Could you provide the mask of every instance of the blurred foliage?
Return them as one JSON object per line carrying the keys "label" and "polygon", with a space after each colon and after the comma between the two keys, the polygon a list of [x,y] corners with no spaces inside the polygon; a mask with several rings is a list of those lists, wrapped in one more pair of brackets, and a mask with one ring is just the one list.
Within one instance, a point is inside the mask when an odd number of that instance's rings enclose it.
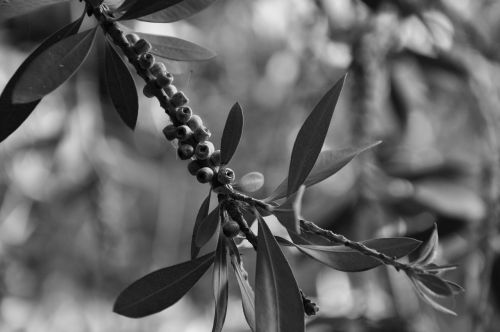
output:
{"label": "blurred foliage", "polygon": [[[500,5],[498,1],[335,0],[219,0],[215,5],[186,21],[162,25],[137,23],[133,28],[143,32],[178,36],[211,48],[219,55],[210,63],[166,63],[177,83],[190,97],[192,108],[203,117],[218,142],[227,112],[236,100],[244,107],[246,120],[242,142],[231,164],[239,176],[255,169],[265,174],[267,183],[259,193],[263,197],[282,180],[297,130],[317,99],[346,71],[350,72],[325,146],[345,147],[359,142],[385,141],[373,152],[364,154],[335,176],[305,193],[305,218],[357,240],[380,236],[408,235],[419,238],[436,221],[442,241],[439,263],[461,265],[449,278],[463,284],[467,291],[454,305],[459,317],[447,317],[420,303],[406,278],[385,267],[356,275],[329,270],[298,255],[292,264],[300,286],[319,303],[321,313],[310,321],[308,331],[493,331],[499,320],[500,239],[498,235],[499,125],[500,52],[498,48]],[[137,131],[130,132],[115,114],[105,90],[100,62],[87,61],[85,69],[67,85],[45,99],[22,127],[0,146],[0,331],[209,331],[211,324],[211,282],[208,273],[183,301],[159,315],[135,321],[111,313],[113,297],[129,282],[154,269],[187,260],[191,232],[198,208],[208,190],[195,182],[160,134],[166,120],[156,102],[142,98]],[[7,21],[0,29],[0,86],[4,86],[18,65],[41,40],[79,14],[80,4],[74,1]],[[246,331],[237,291],[231,294],[226,331]],[[253,259],[251,249],[243,253]],[[103,57],[102,40],[98,57]]]}

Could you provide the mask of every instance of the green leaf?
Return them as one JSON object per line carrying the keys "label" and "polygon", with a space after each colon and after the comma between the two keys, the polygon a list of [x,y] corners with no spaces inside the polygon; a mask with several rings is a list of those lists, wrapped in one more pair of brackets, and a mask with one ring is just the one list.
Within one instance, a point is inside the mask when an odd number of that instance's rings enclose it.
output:
{"label": "green leaf", "polygon": [[238,182],[233,185],[234,189],[245,192],[249,193],[254,192],[258,190],[263,187],[264,181],[264,177],[262,173],[258,172],[251,172],[242,176],[238,181]]}
{"label": "green leaf", "polygon": [[259,218],[258,244],[256,268],[256,292],[255,296],[256,318],[256,332],[305,332],[304,313],[301,295],[291,269],[272,234],[265,222],[262,218]]}
{"label": "green leaf", "polygon": [[0,143],[18,128],[27,118],[39,103],[40,99],[28,103],[18,104],[13,103],[13,95],[14,89],[17,84],[19,79],[30,65],[30,63],[48,48],[66,37],[77,33],[81,25],[84,18],[84,14],[74,22],[64,27],[53,34],[44,41],[21,65],[16,71],[7,84],[0,97]]}
{"label": "green leaf", "polygon": [[27,65],[25,70],[20,75],[13,90],[12,96],[13,102],[22,104],[32,102],[38,100],[53,91],[71,77],[79,68],[89,53],[95,39],[97,27],[65,38],[47,48]]}
{"label": "green leaf", "polygon": [[[327,150],[321,151],[315,164],[303,184],[308,187],[320,182],[335,174],[359,154],[378,145],[382,141],[378,141],[374,143],[354,148],[346,148],[335,150]],[[281,183],[266,200],[267,201],[277,200],[287,196],[287,192],[288,178],[285,178]]]}
{"label": "green leaf", "polygon": [[437,253],[439,240],[437,228],[437,224],[435,222],[432,229],[429,233],[429,236],[424,240],[418,248],[409,255],[409,261],[413,264],[424,265],[430,263],[435,257]]}
{"label": "green leaf", "polygon": [[228,274],[227,249],[225,241],[225,238],[222,234],[219,238],[218,246],[216,250],[213,274],[213,282],[215,302],[215,312],[212,332],[221,332],[225,321],[227,310],[229,289],[228,286]]}
{"label": "green leaf", "polygon": [[149,41],[152,45],[151,53],[160,57],[178,61],[205,61],[213,58],[217,55],[212,51],[192,42],[169,36],[155,35],[143,33],[137,33],[140,37]]}
{"label": "green leaf", "polygon": [[415,274],[415,279],[417,280],[429,290],[433,293],[438,296],[445,296],[445,297],[453,295],[454,293],[450,286],[443,280],[439,277],[431,274]]}
{"label": "green leaf", "polygon": [[[380,260],[363,254],[349,247],[336,245],[335,246],[303,245],[295,244],[284,239],[277,237],[278,242],[283,245],[294,246],[304,254],[336,270],[347,272],[358,272],[372,269],[382,264]],[[381,238],[360,242],[370,248],[385,254],[391,257],[399,258],[407,255],[418,247],[421,242],[410,238]]]}
{"label": "green leaf", "polygon": [[196,232],[195,241],[195,245],[201,249],[212,237],[216,233],[219,228],[220,224],[219,213],[219,207],[217,207],[204,218],[201,222]]}
{"label": "green leaf", "polygon": [[133,130],[135,129],[138,115],[138,97],[137,92],[133,78],[127,66],[111,44],[106,41],[105,62],[105,82],[113,104],[119,115],[126,125]]}
{"label": "green leaf", "polygon": [[198,231],[200,225],[205,219],[208,215],[210,203],[211,195],[211,190],[210,190],[207,197],[206,198],[202,203],[199,209],[194,226],[191,243],[191,259],[195,259],[198,255],[201,248],[201,246],[197,246],[196,243],[196,239]]}
{"label": "green leaf", "polygon": [[302,199],[305,188],[305,186],[301,186],[298,191],[294,194],[286,201],[272,212],[284,227],[288,230],[299,235],[300,231],[300,223],[301,211]]}
{"label": "green leaf", "polygon": [[5,0],[0,2],[0,21],[31,12],[47,6],[65,2],[69,0]]}
{"label": "green leaf", "polygon": [[293,147],[290,165],[288,175],[287,196],[293,194],[305,181],[314,165],[323,145],[331,120],[334,110],[342,89],[346,76],[344,76],[330,89],[315,107],[302,126],[297,136]]}
{"label": "green leaf", "polygon": [[232,157],[235,152],[240,140],[242,132],[243,126],[243,113],[241,108],[239,104],[235,103],[231,109],[228,115],[223,132],[221,143],[221,164],[224,165],[228,164]]}
{"label": "green leaf", "polygon": [[181,1],[175,0],[168,0],[162,2],[168,4],[168,8],[167,6],[166,9],[159,11],[155,11],[148,15],[140,15],[143,17],[138,17],[139,20],[143,21],[161,23],[169,23],[181,20],[189,17],[203,10],[215,2],[217,0],[185,0]]}
{"label": "green leaf", "polygon": [[199,258],[155,271],[134,282],[123,291],[120,294],[115,302],[113,309],[117,314],[132,318],[139,318],[159,312],[171,306],[184,296],[195,284],[212,264],[214,260],[214,252],[213,252]]}
{"label": "green leaf", "polygon": [[255,297],[254,292],[248,281],[248,276],[241,266],[241,263],[238,259],[240,258],[233,255],[231,257],[231,262],[240,289],[242,300],[242,304],[244,315],[249,326],[253,332],[257,331],[256,330],[255,315]]}

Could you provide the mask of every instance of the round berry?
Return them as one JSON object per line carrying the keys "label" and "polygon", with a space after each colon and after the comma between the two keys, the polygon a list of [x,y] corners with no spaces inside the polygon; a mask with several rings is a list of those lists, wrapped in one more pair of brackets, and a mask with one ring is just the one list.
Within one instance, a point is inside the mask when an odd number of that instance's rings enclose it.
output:
{"label": "round berry", "polygon": [[163,75],[167,73],[167,69],[164,63],[160,62],[156,62],[150,69],[150,73],[154,76],[157,77],[161,75]]}
{"label": "round berry", "polygon": [[152,84],[152,81],[150,81],[144,86],[143,90],[143,94],[148,98],[151,98],[155,96],[154,90],[155,90],[154,84]]}
{"label": "round berry", "polygon": [[223,232],[226,237],[231,238],[232,238],[239,234],[240,230],[240,227],[238,223],[232,220],[231,220],[223,224]]}
{"label": "round berry", "polygon": [[195,176],[202,166],[200,164],[198,160],[193,160],[191,161],[190,161],[187,167],[190,174],[194,176]]}
{"label": "round berry", "polygon": [[147,40],[143,39],[139,39],[133,46],[133,50],[134,50],[136,54],[142,54],[148,52],[152,49],[152,46]]}
{"label": "round berry", "polygon": [[150,53],[143,53],[139,58],[139,65],[144,69],[148,69],[152,67],[155,63],[155,56]]}
{"label": "round berry", "polygon": [[190,107],[180,107],[176,109],[176,113],[175,113],[177,120],[181,123],[186,124],[189,119],[190,119],[192,115],[192,111]]}
{"label": "round berry", "polygon": [[180,91],[171,96],[171,102],[173,106],[178,107],[183,106],[187,104],[189,100],[188,99],[183,92]]}
{"label": "round berry", "polygon": [[209,141],[204,141],[206,142],[201,142],[196,146],[195,153],[197,159],[204,160],[208,159],[210,156],[214,151],[214,147],[213,143]]}
{"label": "round berry", "polygon": [[221,151],[219,150],[217,150],[213,152],[209,159],[209,164],[215,166],[220,166],[221,164]]}
{"label": "round berry", "polygon": [[170,73],[162,73],[162,74],[155,76],[157,77],[156,81],[158,86],[161,88],[165,88],[168,86],[172,84],[173,80],[174,79],[172,74]]}
{"label": "round berry", "polygon": [[223,167],[219,169],[217,176],[218,181],[222,184],[228,184],[232,183],[235,179],[235,174],[233,170],[229,168]]}
{"label": "round berry", "polygon": [[177,138],[177,128],[173,124],[169,124],[163,129],[163,133],[167,140],[171,141],[176,138]]}
{"label": "round berry", "polygon": [[131,33],[126,35],[126,38],[131,45],[133,46],[134,45],[141,39],[140,36],[134,33]]}
{"label": "round berry", "polygon": [[196,131],[196,129],[197,129],[203,126],[203,122],[200,116],[196,115],[192,115],[187,124],[191,129],[191,130]]}
{"label": "round berry", "polygon": [[176,136],[180,141],[184,141],[190,138],[192,134],[192,133],[191,129],[187,126],[185,125],[181,125],[176,128]]}
{"label": "round berry", "polygon": [[191,158],[194,154],[194,149],[191,145],[187,144],[180,144],[177,151],[178,153],[179,158],[182,160],[186,160]]}
{"label": "round berry", "polygon": [[211,181],[214,175],[214,173],[212,169],[208,167],[202,167],[202,168],[198,170],[196,174],[197,180],[201,183],[207,183]]}
{"label": "round berry", "polygon": [[169,85],[163,88],[167,96],[170,98],[176,93],[177,93],[177,88],[172,84]]}
{"label": "round berry", "polygon": [[194,131],[194,136],[197,142],[203,142],[207,140],[211,137],[211,133],[208,128],[204,127],[200,127],[195,130]]}

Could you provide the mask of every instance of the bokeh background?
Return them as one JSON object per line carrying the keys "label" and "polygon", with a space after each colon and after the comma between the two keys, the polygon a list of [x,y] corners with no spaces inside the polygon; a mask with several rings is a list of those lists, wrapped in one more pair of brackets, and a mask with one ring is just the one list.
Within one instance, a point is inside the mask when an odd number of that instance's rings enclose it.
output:
{"label": "bokeh background", "polygon": [[[405,275],[384,267],[362,273],[348,274],[328,269],[292,251],[286,251],[301,287],[321,308],[317,316],[308,319],[308,331],[495,331],[500,321],[498,305],[500,298],[500,240],[498,236],[500,48],[500,2],[492,0],[222,0],[190,19],[172,24],[125,23],[128,29],[180,37],[210,48],[219,56],[205,63],[166,63],[175,76],[176,83],[189,97],[192,108],[203,117],[218,144],[228,109],[238,100],[247,116],[241,145],[231,164],[238,175],[257,170],[266,176],[266,185],[255,195],[265,198],[285,176],[293,142],[300,125],[317,101],[346,71],[349,75],[324,147],[347,147],[383,139],[376,149],[366,152],[332,178],[306,191],[303,217],[356,240],[385,236],[413,236],[421,239],[436,221],[441,242],[437,263],[460,265],[446,277],[464,286],[467,292],[448,304],[459,316],[447,316],[420,302]],[[128,131],[114,111],[103,83],[103,42],[99,40],[97,49],[87,60],[81,72],[45,99],[20,129],[0,144],[0,332],[134,331],[183,332],[211,331],[213,311],[210,271],[178,304],[159,314],[135,321],[112,313],[112,303],[119,292],[132,281],[154,269],[187,260],[196,212],[209,189],[192,178],[160,131],[168,121],[156,102],[141,97],[137,131]],[[63,3],[0,23],[0,88],[4,86],[17,67],[44,38],[80,15],[82,8],[78,0]],[[225,332],[248,331],[242,313],[238,290],[233,278]],[[252,272],[253,251],[242,249],[248,271]],[[85,19],[84,26],[96,24],[92,19]]]}

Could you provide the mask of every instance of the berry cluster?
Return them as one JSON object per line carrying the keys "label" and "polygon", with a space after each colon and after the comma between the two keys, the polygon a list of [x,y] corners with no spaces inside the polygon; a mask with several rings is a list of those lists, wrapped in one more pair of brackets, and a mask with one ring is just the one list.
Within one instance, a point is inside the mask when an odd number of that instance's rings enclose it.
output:
{"label": "berry cluster", "polygon": [[215,150],[213,143],[208,140],[211,136],[210,131],[203,124],[201,117],[193,113],[191,108],[187,106],[188,98],[173,85],[173,75],[167,71],[165,64],[157,61],[151,52],[152,46],[147,40],[140,38],[136,33],[126,34],[126,39],[132,49],[138,57],[138,62],[141,68],[148,71],[154,79],[149,80],[143,90],[144,96],[151,98],[155,96],[155,90],[162,89],[168,97],[171,107],[167,112],[172,122],[163,129],[166,139],[170,141],[177,140],[177,156],[183,160],[192,160],[188,165],[188,170],[201,183],[210,183],[214,187],[230,184],[235,180],[235,174],[233,170],[222,166],[220,150]]}

